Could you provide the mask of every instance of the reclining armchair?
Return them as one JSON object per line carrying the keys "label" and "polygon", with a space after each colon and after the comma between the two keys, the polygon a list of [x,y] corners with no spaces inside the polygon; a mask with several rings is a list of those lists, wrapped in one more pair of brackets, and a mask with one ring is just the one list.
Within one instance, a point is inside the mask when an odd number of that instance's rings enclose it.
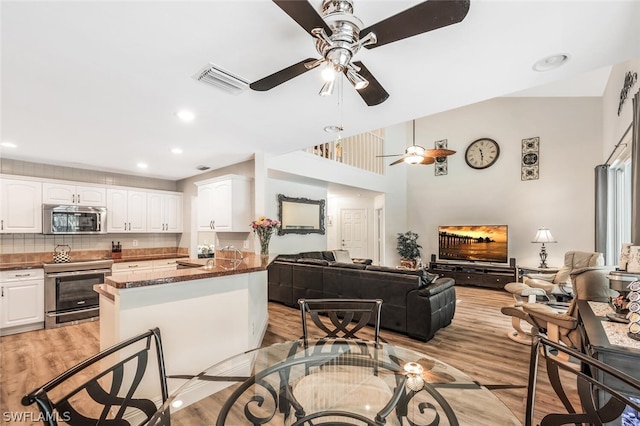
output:
{"label": "reclining armchair", "polygon": [[[522,320],[534,328],[534,333],[541,325],[533,320],[529,311],[541,309],[547,314],[562,315],[567,311],[567,315],[578,318],[571,313],[572,305],[557,303],[556,296],[561,295],[579,299],[608,301],[610,296],[609,283],[607,276],[613,267],[605,267],[602,253],[570,251],[565,254],[563,267],[555,274],[531,274],[524,277],[522,283],[508,283],[504,289],[512,293],[516,302],[514,306],[505,307],[501,308],[502,313],[512,317],[512,325],[515,329],[509,332],[508,337],[518,343],[531,344],[531,332],[522,329]],[[572,320],[563,318],[569,322],[563,325],[568,329]],[[527,306],[539,303],[540,306]],[[575,289],[580,289],[578,295]]]}

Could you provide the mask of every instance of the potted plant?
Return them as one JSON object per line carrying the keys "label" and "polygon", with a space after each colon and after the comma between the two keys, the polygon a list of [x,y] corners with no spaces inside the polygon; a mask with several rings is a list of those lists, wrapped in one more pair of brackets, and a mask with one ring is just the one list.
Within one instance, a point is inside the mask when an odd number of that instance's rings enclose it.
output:
{"label": "potted plant", "polygon": [[416,268],[417,259],[420,255],[420,248],[423,248],[417,242],[419,235],[411,231],[408,231],[404,233],[398,233],[397,242],[397,251],[401,258],[401,266]]}

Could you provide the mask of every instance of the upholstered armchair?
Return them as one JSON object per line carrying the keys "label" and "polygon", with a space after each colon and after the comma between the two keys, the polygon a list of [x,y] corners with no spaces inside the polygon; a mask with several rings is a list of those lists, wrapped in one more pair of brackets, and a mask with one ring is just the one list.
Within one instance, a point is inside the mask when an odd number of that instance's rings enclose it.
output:
{"label": "upholstered armchair", "polygon": [[[564,305],[556,303],[556,296],[562,294],[577,299],[604,301],[608,301],[610,296],[609,282],[607,275],[614,268],[604,266],[604,261],[601,253],[570,251],[565,254],[563,267],[556,273],[550,274],[532,274],[525,276],[522,283],[508,283],[504,289],[513,294],[516,301],[514,306],[505,307],[501,308],[502,313],[512,317],[512,325],[515,329],[509,332],[508,337],[519,343],[531,344],[531,332],[523,329],[522,322],[528,323],[534,330],[547,329],[542,323],[546,323],[546,316],[552,316],[558,320],[566,334],[562,337],[558,335],[555,341],[561,340],[572,346],[576,343],[574,334],[568,335],[577,325],[577,316],[573,312],[574,304]],[[532,311],[538,312],[539,316],[537,323],[531,316]]]}

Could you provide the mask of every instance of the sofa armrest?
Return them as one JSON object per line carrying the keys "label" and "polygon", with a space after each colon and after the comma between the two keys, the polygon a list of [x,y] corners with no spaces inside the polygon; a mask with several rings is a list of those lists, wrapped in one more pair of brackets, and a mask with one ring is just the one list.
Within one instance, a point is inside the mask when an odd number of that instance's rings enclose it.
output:
{"label": "sofa armrest", "polygon": [[418,292],[419,295],[425,297],[429,297],[440,293],[449,288],[453,287],[455,284],[455,279],[447,277],[437,278],[433,283],[419,289]]}

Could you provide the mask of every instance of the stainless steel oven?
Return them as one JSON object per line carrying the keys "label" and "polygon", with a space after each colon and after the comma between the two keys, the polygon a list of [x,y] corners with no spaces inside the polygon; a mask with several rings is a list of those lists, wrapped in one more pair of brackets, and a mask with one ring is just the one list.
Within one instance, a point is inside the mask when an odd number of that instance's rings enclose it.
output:
{"label": "stainless steel oven", "polygon": [[104,283],[105,277],[111,275],[112,260],[97,260],[93,261],[86,261],[62,263],[44,263],[45,283],[45,328],[54,328],[99,319],[99,296],[93,289],[94,285]]}

